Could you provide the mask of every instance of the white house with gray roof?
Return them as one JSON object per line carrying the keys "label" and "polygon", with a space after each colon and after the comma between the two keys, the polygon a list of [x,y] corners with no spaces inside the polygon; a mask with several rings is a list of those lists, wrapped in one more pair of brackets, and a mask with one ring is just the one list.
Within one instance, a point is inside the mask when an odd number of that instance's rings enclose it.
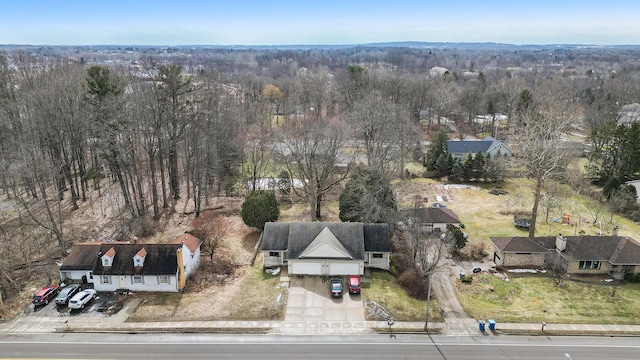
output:
{"label": "white house with gray roof", "polygon": [[289,275],[319,275],[323,276],[344,275],[363,275],[365,267],[372,267],[388,270],[391,251],[389,228],[387,224],[378,224],[326,222],[294,222],[290,223],[266,223],[262,236],[262,248],[265,267],[287,266]]}
{"label": "white house with gray roof", "polygon": [[501,141],[497,140],[490,136],[488,136],[481,140],[450,140],[447,142],[448,150],[454,159],[459,159],[464,161],[470,153],[473,156],[479,152],[483,153],[485,156],[490,154],[492,158],[498,155],[498,154],[506,156],[513,156],[512,150],[505,144]]}

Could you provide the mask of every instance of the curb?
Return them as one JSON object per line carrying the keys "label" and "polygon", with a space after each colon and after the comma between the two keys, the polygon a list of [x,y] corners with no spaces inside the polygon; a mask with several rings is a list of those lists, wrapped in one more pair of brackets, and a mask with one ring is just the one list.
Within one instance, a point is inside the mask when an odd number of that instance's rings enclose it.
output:
{"label": "curb", "polygon": [[266,334],[272,330],[272,328],[234,328],[228,327],[222,328],[200,327],[178,328],[174,327],[170,328],[120,328],[116,327],[108,328],[74,328],[70,329],[62,327],[64,328],[56,328],[54,332],[57,333],[112,333],[135,334],[171,333],[195,333],[199,334],[204,333],[211,333],[256,334]]}

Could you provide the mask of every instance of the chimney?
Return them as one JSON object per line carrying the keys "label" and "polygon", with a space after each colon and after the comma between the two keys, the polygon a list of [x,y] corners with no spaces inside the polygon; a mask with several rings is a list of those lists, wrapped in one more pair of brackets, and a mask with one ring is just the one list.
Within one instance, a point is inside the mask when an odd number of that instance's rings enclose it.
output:
{"label": "chimney", "polygon": [[613,236],[618,236],[618,232],[619,228],[618,225],[615,225],[613,228]]}
{"label": "chimney", "polygon": [[561,252],[565,250],[567,241],[566,237],[562,236],[562,235],[560,232],[556,237],[556,247],[557,251]]}

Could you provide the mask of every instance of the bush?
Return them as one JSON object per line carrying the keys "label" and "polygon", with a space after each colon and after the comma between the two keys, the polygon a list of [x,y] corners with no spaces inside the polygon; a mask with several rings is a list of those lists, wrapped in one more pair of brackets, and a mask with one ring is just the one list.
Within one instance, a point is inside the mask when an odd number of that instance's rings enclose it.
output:
{"label": "bush", "polygon": [[253,191],[247,196],[241,207],[241,216],[245,224],[262,231],[266,222],[271,222],[275,221],[279,218],[280,212],[279,205],[273,191],[261,191]]}
{"label": "bush", "polygon": [[132,220],[130,227],[131,231],[134,235],[144,238],[155,235],[157,231],[157,226],[158,226],[157,222],[153,220],[146,217],[140,217]]}
{"label": "bush", "polygon": [[636,283],[640,282],[640,273],[638,274],[629,273],[625,273],[624,278],[624,280],[630,283]]}
{"label": "bush", "polygon": [[407,294],[413,298],[421,300],[427,300],[428,283],[425,278],[420,276],[415,270],[407,271],[403,273],[398,277],[398,281],[402,287],[406,290]]}
{"label": "bush", "polygon": [[479,260],[483,259],[486,255],[485,250],[485,244],[487,243],[480,241],[474,241],[469,243],[468,248],[469,255],[471,259],[475,260]]}
{"label": "bush", "polygon": [[465,275],[463,276],[462,276],[460,280],[462,281],[460,282],[467,283],[472,283],[473,277],[469,275]]}
{"label": "bush", "polygon": [[392,265],[394,270],[397,274],[401,274],[405,272],[410,271],[415,269],[415,263],[413,259],[412,253],[407,240],[400,232],[396,232],[392,238],[392,248],[393,252],[392,259]]}

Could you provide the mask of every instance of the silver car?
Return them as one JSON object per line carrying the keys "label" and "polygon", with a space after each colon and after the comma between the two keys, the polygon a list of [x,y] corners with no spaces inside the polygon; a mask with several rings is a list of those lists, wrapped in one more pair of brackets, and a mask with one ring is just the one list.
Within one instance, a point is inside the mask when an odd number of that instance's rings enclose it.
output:
{"label": "silver car", "polygon": [[96,298],[97,294],[96,290],[92,289],[87,289],[80,292],[73,296],[69,302],[68,307],[71,309],[81,309],[85,307],[85,305],[95,298]]}

